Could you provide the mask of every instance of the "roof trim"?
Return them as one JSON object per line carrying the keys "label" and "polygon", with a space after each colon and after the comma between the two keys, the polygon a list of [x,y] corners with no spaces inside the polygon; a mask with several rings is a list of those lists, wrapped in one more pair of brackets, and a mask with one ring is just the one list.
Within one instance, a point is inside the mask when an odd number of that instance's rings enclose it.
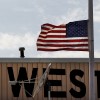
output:
{"label": "roof trim", "polygon": [[[26,63],[31,62],[89,62],[89,58],[0,58],[0,62],[28,62]],[[95,62],[100,62],[100,58],[95,58]]]}

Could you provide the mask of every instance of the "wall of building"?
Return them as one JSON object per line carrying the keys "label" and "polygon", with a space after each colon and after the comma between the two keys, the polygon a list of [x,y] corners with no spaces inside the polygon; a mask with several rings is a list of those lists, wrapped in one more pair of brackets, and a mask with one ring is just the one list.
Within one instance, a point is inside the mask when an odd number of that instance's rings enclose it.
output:
{"label": "wall of building", "polygon": [[[47,87],[46,85],[41,88],[39,93],[36,95],[34,99],[31,97],[35,88],[36,88],[37,84],[37,83],[48,65],[49,63],[53,64],[51,66],[50,72],[48,76],[48,79],[51,84],[51,100],[88,100],[89,98],[89,68],[88,59],[82,58],[40,58],[1,58],[0,61],[0,100],[48,100],[47,95]],[[99,100],[99,85],[97,82],[97,76],[99,81],[100,62],[100,59],[95,59],[95,86],[96,100]],[[18,81],[21,82],[13,85],[9,82],[11,81]],[[31,80],[34,78],[35,78],[35,80]],[[24,81],[27,80],[29,81]]]}

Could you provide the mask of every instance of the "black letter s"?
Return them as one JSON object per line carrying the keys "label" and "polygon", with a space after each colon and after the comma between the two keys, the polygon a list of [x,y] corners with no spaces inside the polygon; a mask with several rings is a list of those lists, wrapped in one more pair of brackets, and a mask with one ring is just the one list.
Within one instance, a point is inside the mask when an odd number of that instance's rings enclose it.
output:
{"label": "black letter s", "polygon": [[79,81],[75,78],[76,75],[80,76],[82,78],[84,74],[84,72],[80,70],[76,69],[70,72],[70,79],[73,84],[79,87],[80,87],[80,92],[75,91],[72,87],[70,90],[70,92],[73,97],[77,98],[81,98],[85,96],[86,92],[86,88],[85,84]]}

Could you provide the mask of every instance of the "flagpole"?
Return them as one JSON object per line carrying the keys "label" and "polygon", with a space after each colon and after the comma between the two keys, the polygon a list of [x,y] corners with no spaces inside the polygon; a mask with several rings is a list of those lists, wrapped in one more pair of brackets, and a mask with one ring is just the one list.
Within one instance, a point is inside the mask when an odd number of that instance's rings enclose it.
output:
{"label": "flagpole", "polygon": [[94,36],[93,23],[93,0],[89,0],[88,3],[88,8],[89,6],[88,13],[89,21],[88,26],[88,30],[89,44],[89,100],[95,100],[95,88],[94,75]]}

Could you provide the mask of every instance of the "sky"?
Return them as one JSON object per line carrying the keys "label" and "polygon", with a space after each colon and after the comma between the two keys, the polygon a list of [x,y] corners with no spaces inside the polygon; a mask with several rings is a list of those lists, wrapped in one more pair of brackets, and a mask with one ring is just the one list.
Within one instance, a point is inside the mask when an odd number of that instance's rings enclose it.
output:
{"label": "sky", "polygon": [[[88,0],[0,0],[0,58],[9,57],[13,58],[20,57],[19,48],[21,47],[25,47],[25,57],[28,58],[81,58],[85,58],[89,57],[89,53],[88,52],[76,51],[59,51],[51,52],[37,51],[36,44],[37,39],[39,34],[41,30],[41,25],[45,23],[50,23],[55,25],[66,24],[69,22],[75,21],[78,20],[84,20],[88,19]],[[100,41],[99,37],[100,37],[100,0],[94,0],[94,7],[93,5],[94,11],[94,54],[95,58],[99,58],[100,56],[100,44],[99,46]]]}

